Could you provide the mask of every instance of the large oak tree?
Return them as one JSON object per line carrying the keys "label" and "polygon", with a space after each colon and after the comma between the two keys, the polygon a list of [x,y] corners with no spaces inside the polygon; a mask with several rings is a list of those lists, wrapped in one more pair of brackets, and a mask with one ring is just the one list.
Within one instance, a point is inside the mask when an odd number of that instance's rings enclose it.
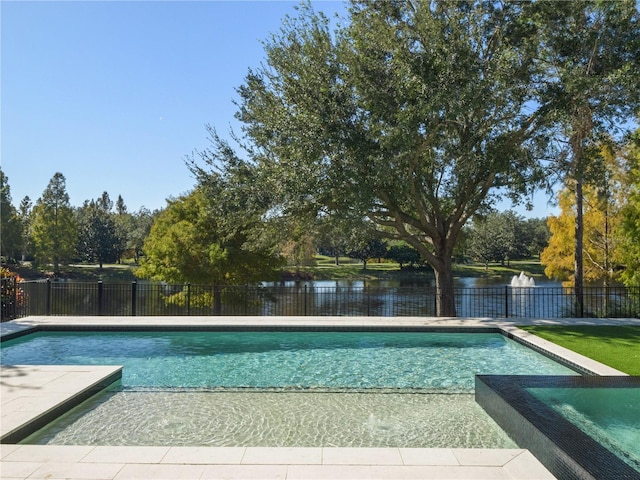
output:
{"label": "large oak tree", "polygon": [[521,4],[494,2],[355,2],[351,4],[348,26],[333,28],[324,16],[303,5],[299,17],[286,19],[280,32],[265,43],[266,61],[262,67],[249,73],[241,89],[238,118],[244,123],[245,140],[276,201],[272,215],[314,212],[320,216],[337,211],[371,219],[388,238],[403,240],[418,250],[436,273],[438,316],[455,316],[456,310],[453,291],[452,254],[464,223],[498,191],[516,196],[526,193],[539,173],[537,159],[544,142],[535,136],[541,113],[532,102],[531,80],[534,70],[532,42],[525,41],[530,30],[523,28]]}

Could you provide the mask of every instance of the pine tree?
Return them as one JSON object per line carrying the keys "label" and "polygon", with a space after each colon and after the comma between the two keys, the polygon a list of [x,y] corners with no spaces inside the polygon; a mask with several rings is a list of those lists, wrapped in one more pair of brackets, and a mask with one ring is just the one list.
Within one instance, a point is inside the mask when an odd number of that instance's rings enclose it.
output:
{"label": "pine tree", "polygon": [[57,172],[52,178],[33,210],[32,230],[35,247],[36,260],[39,264],[52,263],[54,274],[59,274],[61,264],[68,263],[75,251],[77,227],[73,212],[66,189],[66,179],[62,173]]}

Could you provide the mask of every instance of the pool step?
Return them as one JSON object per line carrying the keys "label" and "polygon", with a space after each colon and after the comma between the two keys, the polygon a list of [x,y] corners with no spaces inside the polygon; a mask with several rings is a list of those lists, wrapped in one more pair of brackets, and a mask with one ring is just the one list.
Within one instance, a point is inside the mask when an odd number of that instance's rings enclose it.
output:
{"label": "pool step", "polygon": [[0,370],[1,402],[0,443],[16,443],[45,425],[62,414],[108,386],[120,380],[122,375],[122,366],[47,366],[3,365]]}

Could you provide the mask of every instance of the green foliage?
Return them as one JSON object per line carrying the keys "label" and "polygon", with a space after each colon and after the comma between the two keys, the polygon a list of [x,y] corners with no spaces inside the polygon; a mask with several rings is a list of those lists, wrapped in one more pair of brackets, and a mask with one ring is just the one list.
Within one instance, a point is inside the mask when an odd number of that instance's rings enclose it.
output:
{"label": "green foliage", "polygon": [[144,242],[149,235],[153,224],[155,220],[161,212],[157,211],[152,212],[148,209],[143,207],[133,214],[126,213],[116,215],[116,223],[121,237],[125,238],[126,251],[128,251],[137,264],[140,258],[143,253]]}
{"label": "green foliage", "polygon": [[14,259],[18,258],[22,250],[22,226],[16,210],[12,203],[8,179],[0,168],[0,255],[7,259]]}
{"label": "green foliage", "polygon": [[525,230],[527,233],[526,237],[528,241],[528,245],[527,250],[531,255],[535,255],[539,257],[542,251],[548,244],[551,235],[546,218],[530,218],[526,220]]}
{"label": "green foliage", "polygon": [[[571,189],[575,196],[574,265],[571,279],[580,293],[589,267],[583,257],[586,229],[583,217],[583,189],[597,179],[598,163],[588,153],[589,149],[601,141],[604,134],[614,133],[615,125],[622,125],[633,117],[640,103],[640,64],[638,60],[640,52],[640,14],[634,0],[608,1],[591,0],[575,2],[533,2],[529,4],[531,25],[536,27],[540,53],[540,70],[543,75],[538,85],[538,100],[547,112],[549,120],[557,129],[566,148],[558,157],[560,161],[553,168],[560,171],[566,188]],[[579,303],[583,296],[578,294]]]}
{"label": "green foliage", "polygon": [[105,191],[100,199],[88,201],[77,211],[78,225],[78,234],[77,253],[85,260],[98,263],[101,269],[105,262],[111,263],[119,260],[124,248],[124,240],[119,233],[114,216],[110,210],[113,205]]}
{"label": "green foliage", "polygon": [[375,258],[380,259],[386,257],[387,251],[387,244],[379,238],[372,238],[365,241],[360,241],[353,244],[347,253],[348,256],[359,259],[363,262],[363,269],[367,269],[367,260]]}
{"label": "green foliage", "polygon": [[590,0],[578,2],[532,2],[529,6],[529,19],[536,28],[540,54],[540,66],[545,82],[539,85],[540,100],[548,105],[549,111],[568,139],[572,157],[566,157],[570,162],[566,167],[570,177],[575,180],[576,174],[585,174],[587,165],[582,165],[584,149],[600,139],[593,133],[611,133],[613,123],[620,125],[634,116],[640,97],[638,54],[640,50],[640,14],[633,0],[610,2]]}
{"label": "green foliage", "polygon": [[69,202],[69,197],[66,191],[66,178],[59,172],[54,175],[33,209],[32,232],[36,253],[36,259],[41,264],[52,263],[54,273],[59,274],[61,263],[68,263],[75,252],[77,233],[77,227],[73,211]]}
{"label": "green foliage", "polygon": [[439,288],[448,293],[439,298],[438,314],[455,315],[451,258],[461,228],[479,207],[491,200],[492,189],[503,189],[515,197],[531,188],[530,181],[538,179],[537,154],[546,143],[535,138],[538,113],[530,110],[533,53],[518,29],[522,7],[517,3],[500,4],[445,2],[353,2],[348,26],[331,30],[327,19],[304,5],[298,18],[286,20],[280,32],[264,44],[267,57],[264,68],[250,72],[240,90],[241,102],[238,117],[243,123],[250,152],[266,178],[266,189],[273,193],[274,212],[281,214],[341,212],[344,216],[371,218],[389,238],[406,241],[434,267]]}
{"label": "green foliage", "polygon": [[173,283],[184,283],[222,285],[234,285],[256,283],[269,278],[280,264],[280,259],[268,251],[259,249],[251,250],[245,247],[246,237],[241,230],[230,230],[225,218],[218,216],[216,211],[215,198],[206,197],[203,189],[196,189],[191,194],[170,201],[166,209],[158,216],[144,245],[145,256],[135,274],[141,277]]}
{"label": "green foliage", "polygon": [[398,263],[401,270],[406,265],[413,266],[419,263],[421,259],[418,251],[405,243],[390,246],[385,257]]}
{"label": "green foliage", "polygon": [[497,261],[502,263],[529,257],[532,253],[529,248],[535,241],[534,232],[529,223],[512,211],[504,212],[491,212],[485,217],[476,217],[469,231],[467,242],[468,252],[472,257],[481,261],[487,266],[489,262]]}
{"label": "green foliage", "polygon": [[23,259],[32,258],[34,252],[34,248],[31,230],[31,215],[33,206],[29,196],[25,196],[21,202],[18,209],[18,215],[21,226],[21,252]]}
{"label": "green foliage", "polygon": [[630,139],[625,156],[626,160],[627,173],[625,187],[627,202],[622,212],[622,224],[621,228],[623,237],[622,252],[622,259],[625,267],[621,277],[627,286],[640,286],[640,280],[640,130],[637,130]]}

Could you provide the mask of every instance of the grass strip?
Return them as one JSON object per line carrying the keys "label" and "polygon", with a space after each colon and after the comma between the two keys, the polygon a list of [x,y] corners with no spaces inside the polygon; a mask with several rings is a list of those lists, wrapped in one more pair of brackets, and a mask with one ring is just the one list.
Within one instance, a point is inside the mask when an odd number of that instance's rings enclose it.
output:
{"label": "grass strip", "polygon": [[524,326],[520,328],[559,345],[600,362],[630,375],[640,375],[640,326]]}

